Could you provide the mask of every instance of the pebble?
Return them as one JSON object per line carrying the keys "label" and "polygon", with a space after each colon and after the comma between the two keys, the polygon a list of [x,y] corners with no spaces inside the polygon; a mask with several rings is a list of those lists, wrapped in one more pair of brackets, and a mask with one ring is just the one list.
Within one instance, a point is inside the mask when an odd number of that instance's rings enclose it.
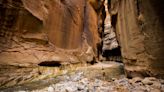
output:
{"label": "pebble", "polygon": [[143,79],[139,77],[134,77],[134,78],[129,80],[130,83],[134,84],[142,81]]}
{"label": "pebble", "polygon": [[54,92],[54,88],[52,87],[48,87],[48,92]]}
{"label": "pebble", "polygon": [[27,92],[25,91],[17,91],[20,92]]}

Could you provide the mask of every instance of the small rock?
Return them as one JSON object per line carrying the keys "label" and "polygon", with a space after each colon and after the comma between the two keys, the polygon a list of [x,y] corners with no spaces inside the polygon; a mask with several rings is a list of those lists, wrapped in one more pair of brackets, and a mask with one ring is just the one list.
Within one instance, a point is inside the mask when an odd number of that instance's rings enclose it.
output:
{"label": "small rock", "polygon": [[78,90],[77,87],[70,86],[69,88],[67,85],[66,90],[69,92],[76,92]]}
{"label": "small rock", "polygon": [[158,89],[151,89],[151,91],[149,92],[162,92]]}
{"label": "small rock", "polygon": [[157,81],[153,82],[152,88],[153,87],[159,89],[161,88],[161,83]]}
{"label": "small rock", "polygon": [[164,92],[164,85],[161,85],[161,92]]}
{"label": "small rock", "polygon": [[[138,84],[136,84],[135,86],[134,84],[135,90],[139,90],[142,92],[143,90],[143,92],[147,92],[147,88],[143,85],[141,86]],[[136,91],[136,92],[137,92],[138,91]]]}
{"label": "small rock", "polygon": [[27,92],[25,91],[17,91],[20,92]]}
{"label": "small rock", "polygon": [[142,80],[142,82],[143,84],[148,85],[152,85],[156,80],[157,82],[157,79],[153,77],[148,77]]}
{"label": "small rock", "polygon": [[149,91],[153,88],[149,86],[151,85],[145,85],[145,88],[147,92],[151,92]]}
{"label": "small rock", "polygon": [[100,87],[100,89],[101,91],[99,92],[110,92],[108,87]]}
{"label": "small rock", "polygon": [[160,84],[164,84],[164,80],[163,79],[160,79],[158,80],[162,83]]}
{"label": "small rock", "polygon": [[48,92],[54,92],[54,88],[52,87],[48,87]]}
{"label": "small rock", "polygon": [[131,92],[148,92],[140,89],[139,89],[138,90],[134,90]]}
{"label": "small rock", "polygon": [[113,81],[118,80],[115,78],[110,79]]}
{"label": "small rock", "polygon": [[134,77],[134,78],[129,80],[129,83],[133,85],[134,86],[139,86],[143,85],[141,81],[142,81],[142,78],[138,77]]}
{"label": "small rock", "polygon": [[84,90],[85,89],[85,85],[82,85],[80,83],[77,87],[78,91]]}
{"label": "small rock", "polygon": [[94,86],[97,87],[102,85],[102,81],[97,79],[96,79],[94,83]]}
{"label": "small rock", "polygon": [[133,83],[137,83],[142,81],[143,79],[140,77],[135,77],[132,79]]}
{"label": "small rock", "polygon": [[72,76],[71,75],[71,80],[74,81],[80,81],[78,80],[82,79],[83,72],[78,72],[78,73]]}
{"label": "small rock", "polygon": [[89,83],[88,79],[87,78],[83,78],[85,79],[80,80],[80,84],[81,83],[84,85],[88,85]]}

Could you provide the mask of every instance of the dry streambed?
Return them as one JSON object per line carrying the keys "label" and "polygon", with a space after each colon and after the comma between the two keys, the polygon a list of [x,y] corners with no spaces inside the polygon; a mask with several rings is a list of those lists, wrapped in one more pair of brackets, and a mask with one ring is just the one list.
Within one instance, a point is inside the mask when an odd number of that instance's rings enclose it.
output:
{"label": "dry streambed", "polygon": [[163,92],[164,90],[164,80],[160,79],[157,79],[153,77],[149,77],[143,78],[136,77],[132,79],[129,79],[125,78],[123,69],[123,65],[122,63],[110,62],[105,62],[101,63],[98,63],[94,65],[87,65],[79,67],[79,66],[75,68],[76,67],[72,66],[66,69],[60,70],[60,75],[55,76],[55,74],[51,73],[55,71],[54,70],[53,68],[51,72],[50,69],[48,69],[45,73],[43,72],[44,68],[41,73],[40,71],[40,76],[44,76],[46,78],[37,77],[32,80],[36,80],[31,82],[19,85],[5,88],[1,89],[1,91],[0,92],[46,92]]}

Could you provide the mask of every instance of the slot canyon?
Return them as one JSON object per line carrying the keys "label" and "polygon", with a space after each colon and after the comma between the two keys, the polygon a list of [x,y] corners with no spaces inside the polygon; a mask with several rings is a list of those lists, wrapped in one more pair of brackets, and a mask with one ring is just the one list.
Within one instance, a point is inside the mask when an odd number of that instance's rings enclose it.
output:
{"label": "slot canyon", "polygon": [[164,17],[164,0],[0,0],[0,92],[164,92]]}

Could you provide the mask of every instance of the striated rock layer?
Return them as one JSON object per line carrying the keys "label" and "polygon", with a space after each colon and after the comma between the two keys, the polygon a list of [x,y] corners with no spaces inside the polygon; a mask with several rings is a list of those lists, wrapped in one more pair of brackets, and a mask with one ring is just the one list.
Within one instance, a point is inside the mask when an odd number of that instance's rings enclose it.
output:
{"label": "striated rock layer", "polygon": [[105,0],[104,6],[105,6],[106,17],[104,23],[105,24],[104,27],[104,35],[105,35],[103,39],[103,45],[102,49],[103,51],[108,50],[110,50],[118,48],[118,43],[116,38],[116,34],[115,34],[113,26],[112,28],[111,19],[111,14],[109,13],[108,6],[108,0]]}

